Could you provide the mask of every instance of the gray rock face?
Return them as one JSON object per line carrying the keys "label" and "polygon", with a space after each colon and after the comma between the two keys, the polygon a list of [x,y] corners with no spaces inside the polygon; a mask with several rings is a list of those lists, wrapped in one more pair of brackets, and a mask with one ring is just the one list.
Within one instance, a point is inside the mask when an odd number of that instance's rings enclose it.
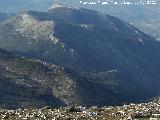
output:
{"label": "gray rock face", "polygon": [[[0,26],[0,48],[17,53],[21,55],[42,60],[48,63],[56,64],[58,66],[63,66],[66,72],[72,76],[73,80],[71,83],[75,83],[76,89],[67,92],[67,86],[61,84],[69,78],[64,78],[59,81],[60,85],[58,88],[53,87],[53,95],[55,96],[65,103],[70,104],[95,105],[117,104],[121,104],[125,102],[136,102],[159,95],[160,75],[159,76],[160,57],[159,53],[160,49],[160,44],[153,39],[127,23],[116,18],[108,15],[86,9],[72,8],[63,6],[59,6],[49,10],[48,12],[38,12],[30,11],[22,13],[7,21]],[[69,96],[69,92],[73,92],[73,96]],[[63,91],[64,87],[66,91]],[[68,98],[74,98],[71,100]]]}

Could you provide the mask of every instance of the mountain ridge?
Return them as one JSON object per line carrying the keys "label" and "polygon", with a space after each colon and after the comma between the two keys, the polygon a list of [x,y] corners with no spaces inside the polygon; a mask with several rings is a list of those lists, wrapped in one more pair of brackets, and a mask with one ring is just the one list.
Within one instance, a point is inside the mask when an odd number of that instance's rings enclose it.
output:
{"label": "mountain ridge", "polygon": [[[0,48],[26,56],[30,58],[39,59],[47,63],[55,64],[64,68],[70,74],[77,86],[75,91],[73,90],[75,100],[69,101],[76,104],[89,105],[87,106],[97,105],[102,106],[108,104],[122,104],[126,102],[136,102],[148,99],[159,95],[160,78],[159,73],[160,62],[158,61],[160,58],[159,54],[160,44],[152,38],[126,22],[122,21],[115,17],[105,14],[90,10],[64,7],[58,7],[46,12],[40,12],[30,11],[21,13],[0,25]],[[64,97],[64,93],[58,92],[57,96],[63,100],[61,101],[71,98],[68,96]]]}

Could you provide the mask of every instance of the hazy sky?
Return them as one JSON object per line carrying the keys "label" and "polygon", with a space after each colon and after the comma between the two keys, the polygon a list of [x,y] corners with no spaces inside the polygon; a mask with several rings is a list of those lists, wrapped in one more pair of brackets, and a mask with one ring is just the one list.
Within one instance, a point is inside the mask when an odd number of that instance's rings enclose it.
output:
{"label": "hazy sky", "polygon": [[0,12],[16,12],[24,10],[29,10],[27,9],[32,10],[43,11],[47,11],[48,8],[52,5],[54,0],[0,0]]}

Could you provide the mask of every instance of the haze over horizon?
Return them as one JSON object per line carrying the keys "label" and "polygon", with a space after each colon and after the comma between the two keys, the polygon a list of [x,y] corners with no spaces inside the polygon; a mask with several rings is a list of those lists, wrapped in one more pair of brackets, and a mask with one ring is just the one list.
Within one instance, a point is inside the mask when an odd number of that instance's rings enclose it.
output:
{"label": "haze over horizon", "polygon": [[10,13],[14,13],[27,10],[43,11],[47,11],[50,6],[52,5],[54,0],[26,0],[28,1],[22,0],[0,0],[0,12]]}

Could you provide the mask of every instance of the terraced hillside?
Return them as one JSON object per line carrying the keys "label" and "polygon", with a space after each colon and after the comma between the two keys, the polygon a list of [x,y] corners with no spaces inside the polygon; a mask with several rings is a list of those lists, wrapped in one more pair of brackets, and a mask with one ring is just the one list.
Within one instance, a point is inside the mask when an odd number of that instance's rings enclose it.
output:
{"label": "terraced hillside", "polygon": [[15,108],[22,107],[27,107],[31,106],[34,107],[38,107],[46,105],[51,105],[56,106],[63,105],[68,102],[71,102],[72,100],[74,90],[75,84],[72,80],[72,79],[68,74],[64,72],[63,68],[58,67],[54,65],[45,63],[37,60],[33,60],[18,56],[0,49],[0,99],[0,106],[3,107],[11,107]]}

